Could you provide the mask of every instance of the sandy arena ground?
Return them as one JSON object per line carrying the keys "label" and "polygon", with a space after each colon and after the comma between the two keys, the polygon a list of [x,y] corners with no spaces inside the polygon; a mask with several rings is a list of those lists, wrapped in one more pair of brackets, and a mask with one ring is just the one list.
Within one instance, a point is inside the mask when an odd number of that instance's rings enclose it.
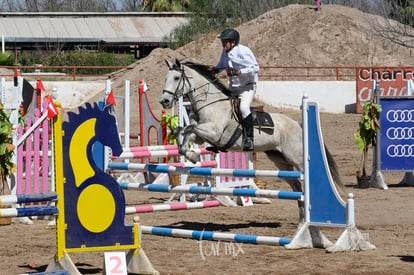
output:
{"label": "sandy arena ground", "polygon": [[[337,163],[347,190],[355,195],[356,223],[361,232],[368,233],[372,243],[376,245],[376,250],[357,252],[327,253],[322,249],[288,250],[282,247],[243,244],[236,247],[234,253],[226,252],[224,243],[142,235],[142,246],[155,268],[163,274],[396,274],[411,274],[414,267],[414,212],[411,208],[414,188],[397,185],[403,173],[386,173],[385,177],[390,188],[386,190],[361,189],[356,186],[356,177],[361,155],[354,143],[353,135],[360,117],[356,114],[334,114],[322,113],[321,118],[322,131],[326,143]],[[320,13],[314,12],[310,6],[291,5],[285,8],[272,11],[239,27],[243,41],[254,50],[260,65],[328,66],[333,65],[412,65],[410,50],[394,49],[385,42],[369,35],[369,27],[367,23],[379,19],[346,7],[325,5]],[[255,205],[251,207],[221,207],[208,209],[146,214],[139,215],[142,224],[147,225],[192,228],[198,230],[215,230],[225,232],[266,235],[281,237],[292,237],[297,229],[298,216],[296,203],[291,201],[272,200],[271,204]],[[55,230],[47,226],[48,220],[35,220],[33,226],[17,223],[0,227],[0,274],[16,274],[43,271],[51,261],[55,251]],[[213,64],[218,58],[220,44],[212,33],[176,51],[165,49],[155,50],[150,56],[137,62],[134,69],[112,75],[114,92],[121,94],[124,80],[131,80],[133,95],[131,104],[137,104],[136,92],[139,79],[145,79],[149,86],[150,101],[155,114],[160,114],[161,108],[157,102],[162,90],[163,77],[167,69],[163,59],[170,58],[194,59],[206,64]],[[70,254],[82,274],[103,274],[103,253]],[[165,202],[171,196],[157,194],[126,191],[127,203],[133,205]],[[289,190],[289,185],[279,180],[262,179],[266,188]],[[343,230],[323,228],[322,232],[332,241],[336,241]],[[266,160],[264,154],[258,153],[257,169],[273,169]],[[300,119],[299,111],[278,110],[269,106],[264,106],[267,111],[284,112],[296,119]],[[137,125],[137,111],[131,115],[131,124]],[[131,223],[134,215],[128,215],[127,221]]]}

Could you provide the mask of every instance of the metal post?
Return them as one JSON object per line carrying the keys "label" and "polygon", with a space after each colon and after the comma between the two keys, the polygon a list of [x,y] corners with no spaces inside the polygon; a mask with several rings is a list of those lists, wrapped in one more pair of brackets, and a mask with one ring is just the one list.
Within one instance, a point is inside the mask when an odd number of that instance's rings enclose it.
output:
{"label": "metal post", "polygon": [[[386,183],[385,182],[381,169],[380,162],[380,141],[379,137],[380,135],[380,131],[381,130],[377,129],[376,134],[377,138],[377,142],[375,146],[373,148],[373,166],[372,173],[370,179],[370,187],[373,187],[383,189],[388,189],[388,187]],[[372,87],[373,95],[373,99],[374,103],[378,104],[378,97],[380,94],[380,87],[379,82],[378,80],[374,80],[372,81],[373,89]]]}
{"label": "metal post", "polygon": [[303,161],[304,165],[303,169],[304,185],[304,193],[305,221],[306,223],[310,222],[310,206],[309,183],[309,153],[308,130],[308,97],[306,93],[302,99],[302,114],[303,146]]}

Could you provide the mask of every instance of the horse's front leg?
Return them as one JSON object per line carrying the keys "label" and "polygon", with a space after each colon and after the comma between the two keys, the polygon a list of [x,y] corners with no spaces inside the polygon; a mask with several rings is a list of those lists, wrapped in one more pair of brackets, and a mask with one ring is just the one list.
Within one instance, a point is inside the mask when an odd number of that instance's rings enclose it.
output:
{"label": "horse's front leg", "polygon": [[[184,154],[187,150],[191,150],[190,147],[192,143],[196,140],[196,136],[189,131],[184,131],[188,128],[181,127],[177,127],[174,131],[173,133],[175,137],[177,143],[177,147],[180,154],[184,155]],[[187,126],[190,127],[192,126]]]}
{"label": "horse's front leg", "polygon": [[184,129],[183,138],[179,151],[179,153],[185,156],[189,160],[194,163],[198,161],[200,153],[196,152],[190,148],[190,145],[195,143],[199,145],[205,143],[203,142],[208,142],[214,145],[219,144],[219,139],[221,135],[216,131],[214,131],[214,127],[209,124],[200,124],[196,125],[192,125],[188,126]]}
{"label": "horse's front leg", "polygon": [[180,152],[180,150],[182,143],[182,139],[183,133],[184,128],[182,127],[176,127],[178,128],[174,129],[173,134],[176,140],[177,147],[179,152]]}
{"label": "horse's front leg", "polygon": [[194,163],[198,161],[199,157],[199,153],[198,153],[191,149],[191,144],[201,144],[202,142],[203,141],[200,142],[196,135],[192,132],[193,126],[190,125],[185,128],[184,129],[181,134],[182,138],[181,142],[178,142],[178,149],[180,154],[185,156],[188,160]]}

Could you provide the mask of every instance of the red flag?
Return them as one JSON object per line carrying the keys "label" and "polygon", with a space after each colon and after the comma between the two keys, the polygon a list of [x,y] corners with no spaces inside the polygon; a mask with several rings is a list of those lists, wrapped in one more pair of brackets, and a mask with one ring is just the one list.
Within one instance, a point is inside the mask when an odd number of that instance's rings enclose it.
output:
{"label": "red flag", "polygon": [[55,105],[51,96],[50,95],[45,97],[45,98],[48,102],[48,112],[47,116],[48,120],[49,120],[56,116],[58,113],[57,109]]}
{"label": "red flag", "polygon": [[38,78],[37,83],[37,90],[45,91],[45,89],[43,85],[41,80],[39,79],[41,78]]}
{"label": "red flag", "polygon": [[111,90],[106,100],[106,102],[112,104],[114,106],[116,106],[115,100],[114,98],[113,91]]}
{"label": "red flag", "polygon": [[17,69],[15,69],[14,78],[14,87],[17,87],[18,85],[18,75],[19,77]]}

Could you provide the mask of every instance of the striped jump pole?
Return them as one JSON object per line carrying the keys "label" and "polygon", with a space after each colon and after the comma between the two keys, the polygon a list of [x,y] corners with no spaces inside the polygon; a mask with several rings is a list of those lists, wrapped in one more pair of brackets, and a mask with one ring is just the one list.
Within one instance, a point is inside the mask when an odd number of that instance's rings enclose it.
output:
{"label": "striped jump pole", "polygon": [[158,145],[142,146],[138,146],[126,148],[124,150],[133,152],[140,151],[152,151],[171,150],[176,150],[178,149],[177,145],[168,144],[166,145]]}
{"label": "striped jump pole", "polygon": [[[183,162],[167,163],[163,164],[165,163],[155,164],[158,165],[166,165],[180,167],[217,167],[217,161],[213,160],[209,161],[199,161],[195,163],[194,163],[187,161]],[[128,171],[128,169],[114,169],[113,167],[117,166],[115,165],[117,164],[110,164],[113,163],[118,163],[116,162],[111,162],[108,164],[108,168],[110,169],[122,171]]]}
{"label": "striped jump pole", "polygon": [[56,215],[58,214],[58,209],[54,206],[42,206],[41,207],[37,207],[15,208],[0,208],[0,217],[20,217],[35,216]]}
{"label": "striped jump pole", "polygon": [[225,233],[208,231],[204,231],[190,230],[159,227],[145,226],[140,226],[142,233],[163,236],[175,237],[188,238],[200,240],[228,241],[230,242],[254,244],[262,244],[279,246],[283,246],[290,243],[291,239],[289,238],[265,236],[238,234]]}
{"label": "striped jump pole", "polygon": [[45,192],[43,193],[19,194],[17,195],[4,195],[0,196],[0,205],[11,205],[19,203],[28,203],[39,202],[52,201],[56,201],[57,199],[57,194],[54,192]]}
{"label": "striped jump pole", "polygon": [[[45,202],[49,202],[56,201],[58,197],[55,192],[47,192],[43,193],[20,194],[16,195],[4,195],[0,196],[0,205],[2,206],[18,204],[24,203]],[[54,206],[39,206],[37,207],[13,208],[0,208],[0,217],[23,217],[34,216],[57,215],[59,210]]]}
{"label": "striped jump pole", "polygon": [[108,168],[116,170],[131,170],[145,172],[167,173],[176,174],[183,174],[203,176],[221,176],[244,177],[256,178],[257,177],[276,177],[284,179],[302,179],[302,173],[299,171],[291,171],[269,170],[235,169],[206,168],[200,167],[202,168],[194,167],[195,168],[187,167],[178,167],[167,165],[150,164],[130,163],[124,163],[112,162],[108,164]]}
{"label": "striped jump pole", "polygon": [[205,208],[216,207],[220,206],[220,202],[217,200],[212,200],[210,201],[197,202],[183,203],[175,203],[167,204],[153,205],[131,206],[127,206],[125,210],[125,214],[148,213],[152,212],[167,211],[174,211],[183,210],[196,209]]}
{"label": "striped jump pole", "polygon": [[255,197],[268,198],[283,199],[294,200],[302,200],[303,192],[297,192],[277,190],[252,189],[244,188],[221,188],[213,187],[191,186],[174,186],[166,184],[147,184],[137,183],[119,182],[121,187],[126,190],[141,190],[153,192],[174,193],[184,193],[201,194],[218,195],[241,196]]}
{"label": "striped jump pole", "polygon": [[[172,149],[170,150],[164,150],[144,151],[146,150],[140,151],[126,151],[122,153],[119,157],[112,157],[112,159],[128,159],[149,158],[156,158],[169,157],[173,157],[180,156],[178,149]],[[191,149],[195,152],[199,154],[214,154],[204,148],[200,148],[202,149]]]}

